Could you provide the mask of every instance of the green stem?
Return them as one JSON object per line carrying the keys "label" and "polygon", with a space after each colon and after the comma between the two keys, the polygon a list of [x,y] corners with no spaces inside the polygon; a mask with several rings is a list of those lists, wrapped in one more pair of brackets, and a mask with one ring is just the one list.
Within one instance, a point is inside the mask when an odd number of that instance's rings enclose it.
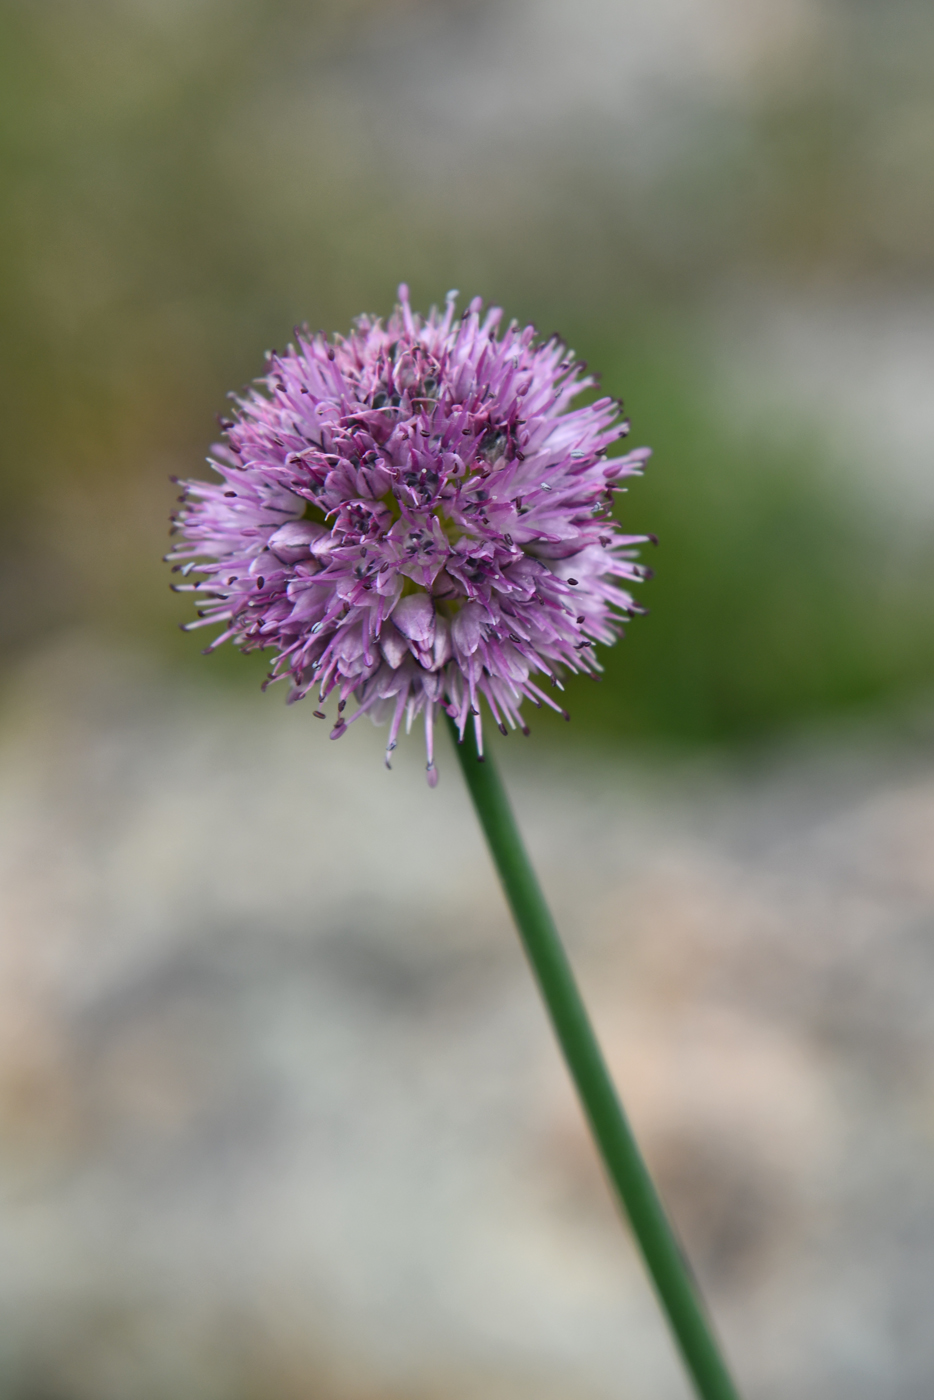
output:
{"label": "green stem", "polygon": [[608,1071],[565,952],[523,844],[508,799],[490,755],[480,760],[470,724],[459,744],[455,724],[449,721],[462,769],[520,935],[610,1179],[629,1220],[686,1365],[701,1400],[739,1400],[738,1393],[721,1356],[697,1288],[636,1143]]}

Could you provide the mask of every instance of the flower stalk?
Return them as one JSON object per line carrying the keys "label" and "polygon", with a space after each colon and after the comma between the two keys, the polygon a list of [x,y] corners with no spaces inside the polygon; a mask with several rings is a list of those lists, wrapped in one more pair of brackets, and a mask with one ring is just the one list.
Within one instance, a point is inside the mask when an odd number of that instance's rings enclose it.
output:
{"label": "flower stalk", "polygon": [[457,723],[448,719],[455,750],[523,944],[612,1186],[630,1223],[656,1291],[697,1392],[703,1400],[740,1400],[721,1354],[697,1286],[642,1157],[613,1084],[563,946],[522,841],[509,801],[489,753],[480,758],[471,726],[467,727],[460,743]]}

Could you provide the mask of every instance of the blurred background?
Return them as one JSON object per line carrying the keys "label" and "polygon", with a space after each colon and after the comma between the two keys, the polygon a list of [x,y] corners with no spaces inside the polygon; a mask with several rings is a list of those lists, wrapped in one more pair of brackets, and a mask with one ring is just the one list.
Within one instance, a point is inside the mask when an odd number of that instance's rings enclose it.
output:
{"label": "blurred background", "polygon": [[264,658],[201,654],[161,561],[175,475],[200,475],[219,412],[298,322],[340,331],[362,310],[388,314],[403,279],[423,310],[455,286],[568,339],[625,405],[654,459],[621,508],[628,527],[660,536],[642,617],[610,654],[602,684],[569,682],[570,726],[537,719],[532,740],[497,745],[634,1120],[694,1259],[748,1397],[928,1398],[934,1387],[934,1014],[934,87],[934,15],[918,0],[187,0],[5,0],[0,9],[2,423],[0,809],[4,904],[0,962],[0,1384],[2,1400],[441,1400],[649,1400],[688,1395],[630,1244],[614,1218],[448,755],[438,792],[427,792],[415,739],[387,776],[368,725],[330,746],[309,713],[258,693]]}

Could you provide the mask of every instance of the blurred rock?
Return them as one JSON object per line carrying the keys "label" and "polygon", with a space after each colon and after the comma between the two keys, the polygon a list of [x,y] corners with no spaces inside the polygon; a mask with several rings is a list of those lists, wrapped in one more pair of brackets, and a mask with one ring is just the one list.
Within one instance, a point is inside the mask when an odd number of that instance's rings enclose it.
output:
{"label": "blurred rock", "polygon": [[830,441],[838,463],[838,486],[848,496],[856,487],[875,513],[882,512],[887,524],[911,544],[920,531],[929,539],[934,512],[934,476],[930,470],[934,447],[934,402],[930,390],[934,368],[934,319],[930,294],[883,287],[844,290],[839,286],[810,286],[806,295],[752,284],[718,296],[722,409],[750,423],[770,420],[779,432],[798,429],[806,413]]}
{"label": "blurred rock", "polygon": [[[6,693],[0,774],[3,928],[0,956],[1,1393],[19,1400],[228,1400],[426,1397],[685,1397],[688,1392],[632,1247],[615,1217],[448,753],[437,792],[426,789],[419,742],[400,747],[394,772],[382,769],[380,735],[360,725],[334,745],[308,709],[189,682],[78,636],[24,666]],[[934,759],[921,727],[900,742],[870,731],[828,735],[752,763],[639,761],[513,740],[496,747],[635,1124],[687,1242],[748,1396],[923,1397],[934,1384],[934,1347],[926,1305],[934,1280],[934,1012]]]}

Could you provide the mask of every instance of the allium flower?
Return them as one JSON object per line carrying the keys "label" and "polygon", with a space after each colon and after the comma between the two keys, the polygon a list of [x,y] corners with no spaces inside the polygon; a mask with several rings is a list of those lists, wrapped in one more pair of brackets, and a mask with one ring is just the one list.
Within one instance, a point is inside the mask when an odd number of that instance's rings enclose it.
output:
{"label": "allium flower", "polygon": [[[433,725],[438,706],[454,718],[461,734],[472,716],[482,754],[480,699],[483,695],[500,730],[520,726],[523,699],[564,711],[535,677],[560,690],[562,670],[597,672],[594,644],[615,641],[623,617],[641,610],[621,583],[647,576],[631,548],[649,537],[623,534],[608,515],[620,479],[641,472],[649,448],[608,460],[607,449],[629,429],[609,397],[572,411],[573,397],[595,383],[556,336],[536,345],[533,328],[512,324],[498,336],[502,312],[475,301],[456,319],[453,294],[424,320],[411,311],[406,286],[388,323],[362,316],[347,339],[297,332],[297,343],[281,355],[270,352],[261,386],[235,399],[234,421],[222,421],[226,439],[209,460],[222,482],[189,481],[174,521],[184,541],[167,556],[205,598],[196,627],[223,623],[208,652],[230,638],[245,650],[276,648],[270,680],[290,678],[294,700],[315,689],[321,702],[337,691],[336,739],[361,713],[388,723],[387,766],[402,723],[424,713],[429,783],[434,786]],[[343,718],[350,696],[358,707]]]}

